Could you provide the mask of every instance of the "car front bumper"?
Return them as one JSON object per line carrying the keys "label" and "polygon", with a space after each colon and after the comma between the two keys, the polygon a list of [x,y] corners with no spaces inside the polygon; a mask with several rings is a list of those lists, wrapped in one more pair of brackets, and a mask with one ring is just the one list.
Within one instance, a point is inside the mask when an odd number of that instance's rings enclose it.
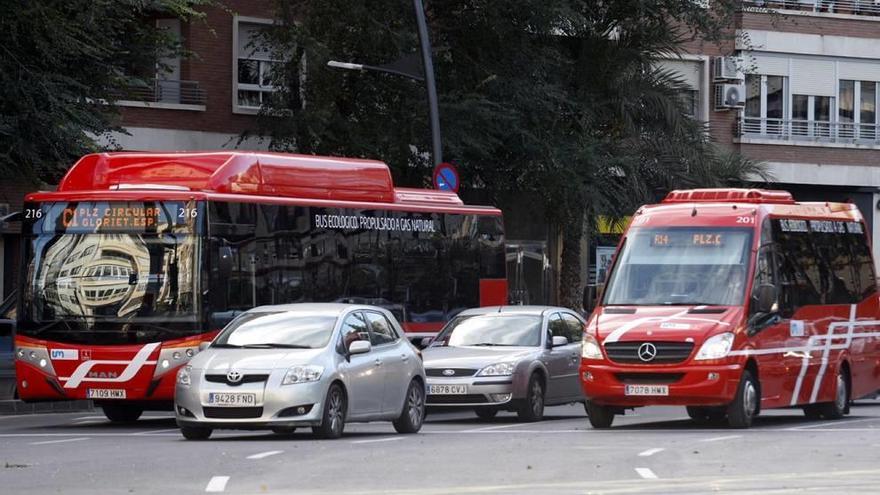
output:
{"label": "car front bumper", "polygon": [[[439,377],[427,377],[427,397],[426,404],[430,407],[456,407],[469,408],[485,406],[504,406],[519,398],[513,376],[487,377],[472,376],[455,378]],[[466,394],[431,394],[432,385],[466,386]]]}

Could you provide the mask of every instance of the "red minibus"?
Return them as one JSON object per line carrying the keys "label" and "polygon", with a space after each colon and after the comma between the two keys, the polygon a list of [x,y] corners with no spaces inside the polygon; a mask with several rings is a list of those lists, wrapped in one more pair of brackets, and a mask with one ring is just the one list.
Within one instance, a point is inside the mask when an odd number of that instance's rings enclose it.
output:
{"label": "red minibus", "polygon": [[235,315],[258,305],[318,301],[336,301],[384,306],[398,317],[411,339],[435,334],[454,313],[468,307],[506,304],[507,297],[502,213],[494,208],[464,205],[457,195],[443,191],[395,188],[388,168],[383,162],[273,153],[229,152],[189,153],[105,153],[85,156],[70,169],[56,191],[28,194],[23,212],[24,254],[15,343],[17,393],[23,401],[94,399],[111,420],[136,420],[144,409],[171,407],[176,372]]}
{"label": "red minibus", "polygon": [[698,421],[727,421],[732,427],[747,428],[763,408],[802,408],[809,417],[838,418],[848,413],[849,402],[880,389],[880,324],[876,280],[867,227],[856,205],[836,203],[797,203],[788,192],[747,189],[700,189],[671,192],[661,204],[640,207],[619,245],[608,280],[586,327],[580,371],[590,422],[595,428],[605,428],[627,408],[651,405],[686,405],[689,416]]}

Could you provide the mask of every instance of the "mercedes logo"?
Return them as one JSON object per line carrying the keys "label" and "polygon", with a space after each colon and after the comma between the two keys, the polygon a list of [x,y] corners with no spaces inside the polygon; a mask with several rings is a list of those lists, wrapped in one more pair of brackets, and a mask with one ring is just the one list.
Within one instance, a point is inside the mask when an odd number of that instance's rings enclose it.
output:
{"label": "mercedes logo", "polygon": [[239,383],[242,379],[243,377],[241,373],[237,371],[232,370],[227,373],[226,377],[228,382],[232,384],[234,384]]}
{"label": "mercedes logo", "polygon": [[649,362],[656,358],[657,353],[657,349],[655,345],[649,342],[647,342],[640,345],[637,352],[639,359],[645,362]]}
{"label": "mercedes logo", "polygon": [[455,375],[455,370],[453,369],[446,369],[441,373],[445,376],[451,376]]}

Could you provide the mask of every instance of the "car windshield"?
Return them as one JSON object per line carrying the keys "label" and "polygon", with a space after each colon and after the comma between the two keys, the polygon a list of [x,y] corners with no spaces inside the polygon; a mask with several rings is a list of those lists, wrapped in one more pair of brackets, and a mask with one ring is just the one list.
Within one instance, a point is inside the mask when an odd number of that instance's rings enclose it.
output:
{"label": "car windshield", "polygon": [[213,342],[212,347],[236,347],[319,348],[324,347],[329,342],[337,316],[311,312],[249,312],[241,315],[230,323]]}
{"label": "car windshield", "polygon": [[472,316],[459,316],[448,323],[435,340],[433,345],[442,346],[540,346],[542,316],[533,315],[489,314]]}
{"label": "car windshield", "polygon": [[746,280],[751,252],[752,231],[748,229],[720,228],[637,228],[630,231],[609,280],[604,301],[604,305],[742,305],[744,299]]}

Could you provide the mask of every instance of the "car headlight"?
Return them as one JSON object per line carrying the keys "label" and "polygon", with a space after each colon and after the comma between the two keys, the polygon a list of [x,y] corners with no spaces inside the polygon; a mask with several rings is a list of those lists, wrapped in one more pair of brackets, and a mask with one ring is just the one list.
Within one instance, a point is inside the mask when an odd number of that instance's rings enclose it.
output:
{"label": "car headlight", "polygon": [[705,341],[694,359],[698,360],[719,359],[727,356],[731,350],[734,339],[734,333],[727,332],[713,336]]}
{"label": "car headlight", "polygon": [[590,334],[585,334],[582,341],[582,358],[591,359],[602,359],[602,353],[598,342],[594,336]]}
{"label": "car headlight", "polygon": [[311,365],[306,366],[295,366],[290,368],[286,373],[282,381],[282,385],[285,385],[318,381],[321,377],[324,370],[324,366]]}
{"label": "car headlight", "polygon": [[500,363],[496,363],[485,367],[478,372],[476,376],[507,376],[512,375],[515,368],[515,364],[510,362],[504,362]]}
{"label": "car headlight", "polygon": [[189,365],[180,368],[177,375],[177,384],[180,385],[187,386],[191,385],[191,371],[192,367]]}

